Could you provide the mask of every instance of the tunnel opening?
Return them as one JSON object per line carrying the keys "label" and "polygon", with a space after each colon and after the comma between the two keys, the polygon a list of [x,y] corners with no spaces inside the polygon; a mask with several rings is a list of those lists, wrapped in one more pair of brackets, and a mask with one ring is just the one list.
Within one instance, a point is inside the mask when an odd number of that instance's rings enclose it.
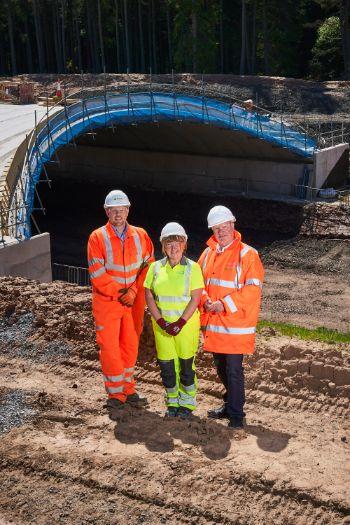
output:
{"label": "tunnel opening", "polygon": [[53,262],[86,267],[86,242],[91,231],[107,222],[103,208],[104,196],[112,189],[121,188],[128,194],[132,204],[129,217],[130,223],[144,227],[149,233],[156,247],[156,255],[160,255],[158,238],[162,227],[168,221],[179,221],[189,233],[188,256],[197,259],[209,235],[205,219],[211,206],[222,204],[229,206],[237,217],[237,229],[242,233],[244,241],[260,248],[268,245],[277,240],[284,240],[296,236],[303,218],[303,208],[293,197],[293,186],[302,176],[307,161],[290,151],[241,132],[190,122],[153,122],[134,125],[104,128],[75,137],[75,145],[69,143],[58,150],[59,163],[47,164],[47,173],[52,182],[52,190],[45,184],[40,185],[40,193],[47,215],[36,216],[40,231],[50,231]]}

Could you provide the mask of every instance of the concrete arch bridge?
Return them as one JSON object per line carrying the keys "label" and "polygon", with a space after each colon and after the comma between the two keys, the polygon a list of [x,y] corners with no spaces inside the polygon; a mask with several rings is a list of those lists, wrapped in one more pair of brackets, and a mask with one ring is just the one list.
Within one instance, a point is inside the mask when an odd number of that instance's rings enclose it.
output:
{"label": "concrete arch bridge", "polygon": [[64,177],[76,178],[93,184],[100,176],[111,182],[111,186],[134,185],[142,188],[222,195],[262,196],[268,198],[305,199],[309,198],[309,188],[320,188],[343,177],[344,157],[348,144],[321,151],[313,138],[307,136],[302,129],[258,111],[248,112],[238,104],[233,104],[205,96],[174,92],[160,92],[151,90],[147,92],[108,93],[80,100],[41,120],[18,149],[4,176],[1,198],[1,232],[20,240],[31,238],[31,219],[38,203],[42,207],[37,187],[39,180],[47,175],[48,170]]}

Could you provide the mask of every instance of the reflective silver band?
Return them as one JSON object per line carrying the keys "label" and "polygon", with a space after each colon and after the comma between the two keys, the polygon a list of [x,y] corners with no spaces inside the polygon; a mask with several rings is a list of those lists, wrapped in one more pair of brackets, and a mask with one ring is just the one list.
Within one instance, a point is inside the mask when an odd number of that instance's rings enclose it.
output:
{"label": "reflective silver band", "polygon": [[210,278],[206,280],[206,285],[222,286],[223,287],[234,289],[238,289],[242,287],[243,285],[238,283],[235,281],[218,279],[214,278]]}
{"label": "reflective silver band", "polygon": [[231,328],[222,326],[214,325],[208,325],[201,328],[203,329],[203,330],[212,332],[217,333],[229,335],[247,335],[254,334],[257,328],[253,327],[241,328]]}
{"label": "reflective silver band", "polygon": [[228,295],[224,297],[223,300],[227,306],[229,310],[233,313],[237,312],[238,309],[237,309],[236,305],[232,299],[229,295]]}
{"label": "reflective silver band", "polygon": [[130,284],[131,284],[135,282],[136,278],[136,276],[130,277],[118,277],[112,276],[112,279],[120,284],[125,284],[123,285]]}
{"label": "reflective silver band", "polygon": [[187,296],[156,296],[155,299],[156,301],[170,303],[188,302],[191,300],[191,296],[189,295]]}
{"label": "reflective silver band", "polygon": [[95,328],[96,331],[102,331],[104,328],[104,326],[100,325],[96,325]]}
{"label": "reflective silver band", "polygon": [[99,263],[100,264],[104,265],[105,262],[104,259],[100,258],[93,258],[88,261],[88,265],[89,267],[94,265],[95,264]]}
{"label": "reflective silver band", "polygon": [[205,270],[206,268],[208,258],[210,251],[210,247],[207,247],[205,251],[205,255],[202,265],[202,269]]}
{"label": "reflective silver band", "polygon": [[255,278],[251,278],[251,279],[246,280],[245,285],[253,285],[257,286],[262,287],[262,283],[259,279]]}
{"label": "reflective silver band", "polygon": [[124,376],[122,375],[112,376],[108,376],[104,375],[104,380],[107,382],[120,382],[124,380]]}
{"label": "reflective silver band", "polygon": [[129,376],[124,378],[126,379],[124,380],[126,383],[130,383],[133,382],[133,376]]}
{"label": "reflective silver band", "polygon": [[194,392],[196,391],[196,387],[195,384],[189,385],[191,386],[186,386],[182,384],[180,384],[180,387],[184,390],[186,391],[184,392]]}
{"label": "reflective silver band", "polygon": [[192,396],[188,394],[182,393],[184,392],[179,391],[179,399],[178,401],[180,406],[183,405],[187,405],[196,406],[197,403],[196,402],[195,396]]}
{"label": "reflective silver band", "polygon": [[184,311],[184,309],[182,310],[167,310],[158,305],[158,307],[163,317],[164,315],[169,316],[174,316],[181,317]]}
{"label": "reflective silver band", "polygon": [[89,272],[91,280],[92,279],[96,278],[106,273],[106,271],[104,267],[101,268],[93,272]]}
{"label": "reflective silver band", "polygon": [[130,368],[125,368],[124,371],[124,373],[133,373],[134,371],[134,367],[128,367]]}
{"label": "reflective silver band", "polygon": [[106,391],[111,394],[122,393],[124,388],[123,386],[119,387],[112,387],[106,386]]}

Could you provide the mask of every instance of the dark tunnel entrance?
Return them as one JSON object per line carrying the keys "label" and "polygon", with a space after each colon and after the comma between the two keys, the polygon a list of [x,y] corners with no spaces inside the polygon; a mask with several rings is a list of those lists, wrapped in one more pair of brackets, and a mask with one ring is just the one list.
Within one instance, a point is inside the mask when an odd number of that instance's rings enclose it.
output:
{"label": "dark tunnel entrance", "polygon": [[160,255],[158,238],[163,225],[170,221],[180,222],[189,234],[188,256],[195,259],[199,256],[209,235],[206,220],[209,209],[218,203],[229,206],[237,218],[236,228],[242,233],[244,241],[260,249],[270,245],[274,241],[293,237],[297,234],[303,215],[302,207],[286,196],[275,197],[285,188],[289,187],[302,171],[305,160],[290,152],[241,133],[198,124],[165,122],[160,124],[152,123],[119,127],[117,133],[109,128],[78,137],[75,147],[69,144],[58,151],[60,163],[48,165],[47,170],[52,183],[52,190],[45,184],[40,185],[40,193],[47,215],[35,215],[40,229],[51,233],[52,260],[57,263],[86,267],[86,244],[90,232],[106,222],[103,206],[105,195],[112,189],[124,189],[132,203],[129,219],[131,223],[145,228],[154,242],[157,255]]}

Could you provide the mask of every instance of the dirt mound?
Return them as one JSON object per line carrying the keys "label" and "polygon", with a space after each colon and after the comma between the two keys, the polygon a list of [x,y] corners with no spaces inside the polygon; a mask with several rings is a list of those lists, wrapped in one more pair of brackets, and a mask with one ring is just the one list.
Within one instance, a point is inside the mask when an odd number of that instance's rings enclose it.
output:
{"label": "dirt mound", "polygon": [[245,431],[233,432],[226,427],[225,421],[206,420],[206,411],[220,402],[221,389],[209,355],[198,353],[199,386],[198,409],[191,421],[164,420],[164,396],[156,363],[153,338],[148,316],[142,338],[137,373],[138,386],[149,398],[149,407],[138,409],[126,405],[115,422],[108,420],[103,407],[105,396],[94,337],[89,289],[58,282],[43,285],[20,278],[0,278],[0,285],[0,471],[0,523],[44,525],[48,523],[74,525],[100,524],[160,523],[195,525],[271,525],[344,525],[350,510],[347,463],[350,437],[349,415],[350,357],[344,346],[330,346],[278,337],[271,330],[259,335],[256,354],[246,359],[247,405],[247,425]]}

